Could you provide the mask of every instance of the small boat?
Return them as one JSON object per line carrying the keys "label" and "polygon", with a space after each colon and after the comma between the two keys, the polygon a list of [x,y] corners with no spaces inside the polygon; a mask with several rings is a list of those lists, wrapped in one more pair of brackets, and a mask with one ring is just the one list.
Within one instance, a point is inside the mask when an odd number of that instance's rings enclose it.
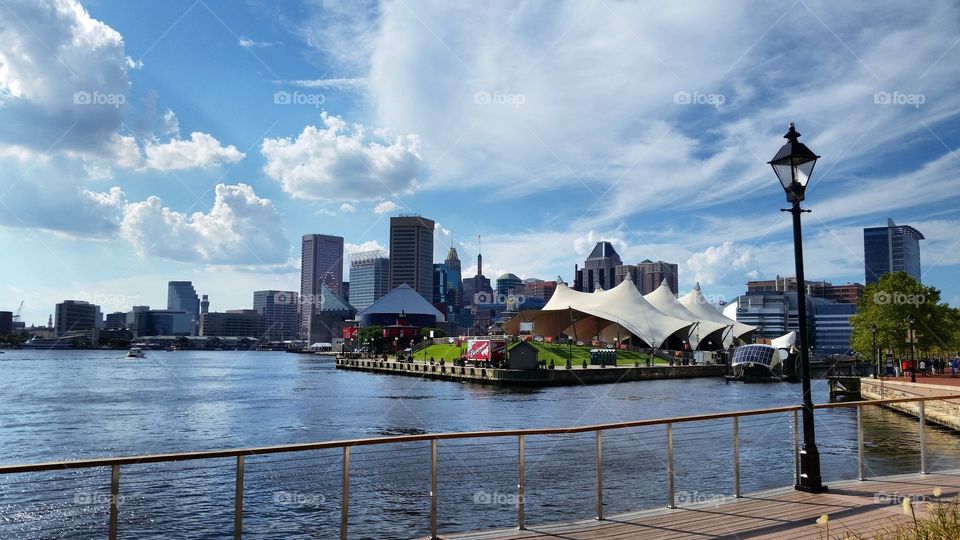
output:
{"label": "small boat", "polygon": [[143,358],[146,356],[144,351],[138,347],[132,347],[128,352],[126,358]]}

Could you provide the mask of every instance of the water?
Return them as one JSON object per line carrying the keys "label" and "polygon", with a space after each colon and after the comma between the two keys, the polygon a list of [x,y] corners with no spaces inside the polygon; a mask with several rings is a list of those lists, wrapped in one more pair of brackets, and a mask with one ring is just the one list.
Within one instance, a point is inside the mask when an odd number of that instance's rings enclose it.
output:
{"label": "water", "polygon": [[[799,384],[730,385],[715,379],[634,382],[624,384],[534,389],[509,389],[337,370],[329,358],[268,352],[149,352],[147,359],[125,360],[123,351],[8,351],[0,357],[0,464],[257,446],[416,433],[569,426],[791,405],[799,402]],[[120,531],[128,537],[226,538],[232,536],[234,464],[233,459],[128,466],[122,469]],[[250,536],[283,538],[327,538],[339,534],[342,451],[331,450],[246,458],[244,532]],[[350,532],[355,537],[406,538],[429,534],[429,442],[354,448],[351,467]],[[106,533],[110,474],[108,468],[0,477],[0,537],[37,538],[103,537]],[[516,526],[517,442],[515,438],[447,441],[439,445],[440,532]],[[530,524],[592,517],[595,506],[595,435],[526,437],[526,516]],[[604,433],[605,511],[607,515],[666,504],[665,429],[661,426]],[[731,493],[731,420],[675,425],[677,503],[720,502]],[[744,418],[741,422],[742,491],[746,492],[793,484],[792,413]],[[918,471],[917,421],[889,410],[865,410],[868,476]],[[817,433],[825,482],[856,477],[856,411],[837,409],[817,412]],[[930,428],[927,434],[930,470],[960,468],[960,439],[946,429]],[[815,402],[828,401],[825,382],[814,381]]]}

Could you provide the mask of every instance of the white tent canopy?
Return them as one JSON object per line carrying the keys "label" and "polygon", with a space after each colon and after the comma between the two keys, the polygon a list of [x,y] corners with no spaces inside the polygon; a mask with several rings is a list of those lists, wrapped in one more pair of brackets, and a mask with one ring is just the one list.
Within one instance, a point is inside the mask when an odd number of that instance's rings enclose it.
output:
{"label": "white tent canopy", "polygon": [[696,349],[702,340],[711,334],[718,333],[717,340],[718,344],[722,342],[722,332],[733,324],[704,319],[689,310],[679,302],[667,284],[665,279],[658,288],[644,297],[652,305],[661,311],[676,318],[696,322],[690,329],[688,339],[691,349]]}
{"label": "white tent canopy", "polygon": [[699,283],[696,283],[693,289],[686,295],[679,299],[679,303],[692,313],[696,315],[701,321],[710,321],[718,323],[722,323],[731,327],[731,331],[725,332],[723,339],[723,345],[726,349],[732,344],[734,339],[737,339],[757,329],[755,327],[738,322],[725,316],[708,302],[702,293]]}

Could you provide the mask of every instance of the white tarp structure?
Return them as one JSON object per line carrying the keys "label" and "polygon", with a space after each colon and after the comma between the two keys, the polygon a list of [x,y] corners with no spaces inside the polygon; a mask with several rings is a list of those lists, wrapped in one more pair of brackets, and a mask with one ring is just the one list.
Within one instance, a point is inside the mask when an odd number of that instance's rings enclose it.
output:
{"label": "white tarp structure", "polygon": [[644,297],[652,305],[661,311],[676,318],[697,322],[691,327],[687,338],[691,349],[697,349],[700,343],[709,336],[713,335],[714,341],[718,345],[722,343],[724,330],[730,327],[730,323],[706,320],[689,310],[677,300],[665,279],[658,288]]}
{"label": "white tarp structure", "polygon": [[671,335],[688,340],[694,350],[709,336],[715,336],[717,345],[723,343],[725,348],[736,338],[754,329],[726,318],[706,302],[699,290],[699,285],[684,298],[694,295],[695,308],[676,298],[665,284],[645,297],[638,291],[633,282],[628,279],[611,289],[587,293],[573,290],[560,282],[550,300],[541,310],[525,310],[503,325],[504,333],[516,335],[521,329],[534,335],[553,336],[565,335],[578,339],[589,339],[595,335],[608,342],[621,341],[634,336],[653,348],[661,348]]}
{"label": "white tarp structure", "polygon": [[702,321],[710,321],[718,323],[722,323],[730,327],[723,335],[723,348],[729,348],[733,341],[740,338],[756,329],[755,327],[738,322],[725,316],[707,301],[703,295],[699,283],[695,283],[694,289],[677,301]]}

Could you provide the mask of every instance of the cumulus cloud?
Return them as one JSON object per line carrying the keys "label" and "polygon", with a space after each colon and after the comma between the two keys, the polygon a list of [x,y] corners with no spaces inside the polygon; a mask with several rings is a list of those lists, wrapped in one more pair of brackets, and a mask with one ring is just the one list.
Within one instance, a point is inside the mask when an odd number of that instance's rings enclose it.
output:
{"label": "cumulus cloud", "polygon": [[88,12],[75,0],[66,0],[50,3],[27,0],[7,1],[0,13],[0,122],[4,127],[0,132],[0,142],[22,146],[40,152],[60,150],[102,153],[109,147],[113,136],[120,127],[130,86],[127,74],[136,64],[126,56],[121,35],[106,24],[91,18]]}
{"label": "cumulus cloud", "polygon": [[394,212],[401,207],[394,202],[389,200],[378,203],[373,209],[373,213],[380,215],[387,214]]}
{"label": "cumulus cloud", "polygon": [[340,212],[344,214],[351,214],[356,213],[357,210],[355,206],[349,203],[342,203],[339,208]]}
{"label": "cumulus cloud", "polygon": [[279,182],[287,193],[296,198],[321,201],[330,200],[376,200],[384,195],[415,190],[422,169],[419,138],[414,135],[402,135],[389,140],[381,130],[371,133],[361,124],[349,126],[341,118],[323,113],[323,127],[309,125],[295,138],[264,139],[260,149],[266,161],[263,171],[267,176]]}
{"label": "cumulus cloud", "polygon": [[290,246],[283,231],[279,214],[272,201],[257,196],[251,186],[242,183],[235,185],[218,184],[215,189],[216,195],[213,207],[208,213],[197,212],[189,216],[163,206],[160,197],[152,196],[145,201],[129,204],[125,207],[120,234],[131,243],[141,255],[151,255],[178,261],[197,262],[219,265],[249,264],[254,265],[284,264],[290,256]]}
{"label": "cumulus cloud", "polygon": [[711,285],[719,283],[742,282],[744,277],[754,279],[760,275],[757,269],[756,248],[749,246],[744,246],[729,242],[723,242],[722,244],[708,247],[703,251],[693,254],[686,262],[687,266],[693,274],[694,280],[704,285]]}
{"label": "cumulus cloud", "polygon": [[377,241],[373,240],[357,244],[346,242],[344,245],[345,253],[350,254],[377,250],[386,251],[388,250]]}
{"label": "cumulus cloud", "polygon": [[173,139],[165,143],[150,141],[144,146],[145,160],[143,168],[164,171],[178,170],[199,167],[209,167],[238,161],[243,158],[244,154],[231,145],[225,147],[214,137],[208,134],[200,132],[193,132],[189,140]]}

